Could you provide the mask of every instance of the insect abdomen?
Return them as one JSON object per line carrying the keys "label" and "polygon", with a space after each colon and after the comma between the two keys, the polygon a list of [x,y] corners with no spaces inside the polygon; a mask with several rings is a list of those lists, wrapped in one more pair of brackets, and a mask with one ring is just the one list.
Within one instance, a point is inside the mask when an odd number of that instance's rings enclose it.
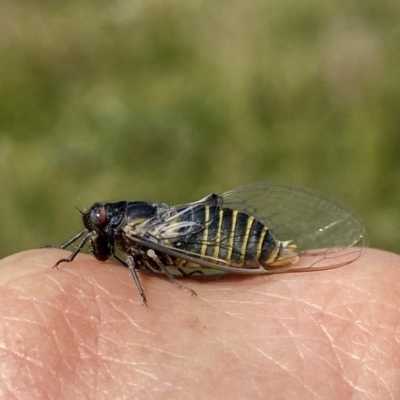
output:
{"label": "insect abdomen", "polygon": [[227,208],[221,209],[216,206],[210,206],[206,205],[197,207],[195,211],[192,213],[192,217],[195,222],[204,226],[203,230],[189,237],[185,242],[184,249],[202,256],[206,256],[230,262],[240,267],[254,267],[254,260],[262,264],[273,262],[278,253],[280,242],[276,239],[271,231],[262,223],[253,217],[245,213]]}

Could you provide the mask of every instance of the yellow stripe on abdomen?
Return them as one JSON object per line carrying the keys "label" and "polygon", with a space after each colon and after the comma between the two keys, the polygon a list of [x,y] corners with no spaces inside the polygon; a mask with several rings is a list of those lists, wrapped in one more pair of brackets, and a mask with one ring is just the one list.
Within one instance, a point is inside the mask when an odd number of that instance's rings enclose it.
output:
{"label": "yellow stripe on abdomen", "polygon": [[215,243],[213,256],[214,258],[218,258],[220,249],[221,234],[221,230],[223,218],[223,210],[220,210],[218,214],[218,216],[219,218],[217,231],[215,235]]}
{"label": "yellow stripe on abdomen", "polygon": [[249,238],[251,227],[253,223],[255,217],[249,216],[248,217],[245,233],[242,239],[242,243],[240,255],[239,260],[238,260],[240,264],[243,264],[245,260],[245,255]]}
{"label": "yellow stripe on abdomen", "polygon": [[256,260],[260,260],[259,259],[261,255],[262,247],[264,239],[265,236],[268,229],[264,226],[260,235],[258,242],[256,256]]}
{"label": "yellow stripe on abdomen", "polygon": [[208,244],[208,240],[209,228],[208,230],[209,222],[209,215],[210,207],[207,205],[205,205],[204,227],[204,228],[202,236],[202,243],[200,252],[201,256],[205,256]]}
{"label": "yellow stripe on abdomen", "polygon": [[231,225],[228,242],[228,246],[226,258],[226,261],[231,261],[234,239],[236,224],[238,212],[237,210],[232,210]]}

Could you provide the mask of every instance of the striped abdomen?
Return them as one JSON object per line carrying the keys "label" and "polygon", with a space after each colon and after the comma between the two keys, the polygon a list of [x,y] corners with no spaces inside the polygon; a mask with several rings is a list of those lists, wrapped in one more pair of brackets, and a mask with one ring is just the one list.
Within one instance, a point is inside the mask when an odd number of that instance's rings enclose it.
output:
{"label": "striped abdomen", "polygon": [[280,259],[281,253],[285,250],[284,246],[264,224],[253,217],[245,213],[227,208],[222,209],[216,206],[203,205],[194,208],[192,213],[188,213],[185,218],[204,226],[204,229],[188,237],[184,241],[180,243],[180,247],[187,251],[203,256],[207,256],[229,262],[240,267],[247,268],[258,267],[258,264],[271,264]]}

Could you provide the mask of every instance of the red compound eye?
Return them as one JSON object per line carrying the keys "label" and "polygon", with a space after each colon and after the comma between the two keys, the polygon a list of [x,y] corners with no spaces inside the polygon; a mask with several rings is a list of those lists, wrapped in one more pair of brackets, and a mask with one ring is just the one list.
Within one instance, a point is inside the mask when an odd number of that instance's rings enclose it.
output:
{"label": "red compound eye", "polygon": [[90,219],[94,225],[101,227],[102,226],[106,223],[107,215],[104,206],[98,206],[93,209],[90,214]]}

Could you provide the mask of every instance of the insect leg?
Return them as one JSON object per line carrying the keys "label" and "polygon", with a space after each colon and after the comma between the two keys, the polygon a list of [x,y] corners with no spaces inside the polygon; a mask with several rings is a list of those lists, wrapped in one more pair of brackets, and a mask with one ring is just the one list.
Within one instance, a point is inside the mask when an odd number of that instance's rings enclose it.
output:
{"label": "insect leg", "polygon": [[203,271],[199,270],[195,270],[190,272],[186,272],[181,268],[177,268],[177,270],[181,273],[182,277],[188,277],[192,276],[196,274],[203,276],[205,275]]}
{"label": "insect leg", "polygon": [[[199,270],[195,270],[190,272],[186,272],[180,265],[182,264],[179,261],[175,260],[176,268],[176,269],[182,276],[183,277],[187,277],[192,276],[196,274],[203,276],[205,275],[203,271]],[[170,265],[174,264],[173,260],[167,254],[166,256],[168,261],[167,262],[168,265]]]}
{"label": "insect leg", "polygon": [[129,268],[130,271],[138,290],[140,295],[141,295],[143,301],[142,305],[146,305],[147,307],[147,301],[143,288],[137,275],[134,258],[132,256],[128,255],[126,258],[126,263]]}
{"label": "insect leg", "polygon": [[[189,272],[185,272],[182,268],[178,267],[176,267],[176,270],[180,273],[182,277],[188,277],[192,276],[196,274],[203,276],[205,275],[203,271],[197,270],[196,270]],[[157,268],[149,262],[146,262],[145,260],[145,265],[147,269],[157,274],[161,274],[159,273],[165,274],[164,269],[163,270],[162,268],[160,272],[160,267],[158,268]],[[124,263],[125,265],[127,264],[125,263]]]}
{"label": "insect leg", "polygon": [[171,282],[178,286],[178,288],[187,290],[191,292],[192,294],[197,296],[197,294],[194,290],[189,287],[184,286],[180,284],[178,280],[173,276],[159,259],[154,251],[155,250],[148,250],[147,252],[147,256],[153,260],[158,266],[163,273],[168,277]]}
{"label": "insect leg", "polygon": [[126,263],[128,262],[126,262],[120,258],[115,254],[113,254],[113,257],[119,262],[126,267],[130,268],[128,267],[130,266]]}
{"label": "insect leg", "polygon": [[45,245],[40,247],[43,248],[57,248],[64,249],[76,241],[86,233],[87,233],[87,229],[83,229],[65,243],[59,246],[51,245]]}
{"label": "insect leg", "polygon": [[[58,265],[63,262],[69,262],[73,261],[77,254],[81,251],[84,246],[88,241],[94,234],[93,232],[87,232],[86,230],[86,234],[84,237],[68,258],[62,259],[59,260],[53,267],[53,268],[57,268]],[[72,241],[72,239],[68,241],[69,244],[75,241],[81,236],[82,236],[85,231],[81,231],[80,233],[73,238],[74,240]],[[59,247],[63,249],[65,247]]]}

